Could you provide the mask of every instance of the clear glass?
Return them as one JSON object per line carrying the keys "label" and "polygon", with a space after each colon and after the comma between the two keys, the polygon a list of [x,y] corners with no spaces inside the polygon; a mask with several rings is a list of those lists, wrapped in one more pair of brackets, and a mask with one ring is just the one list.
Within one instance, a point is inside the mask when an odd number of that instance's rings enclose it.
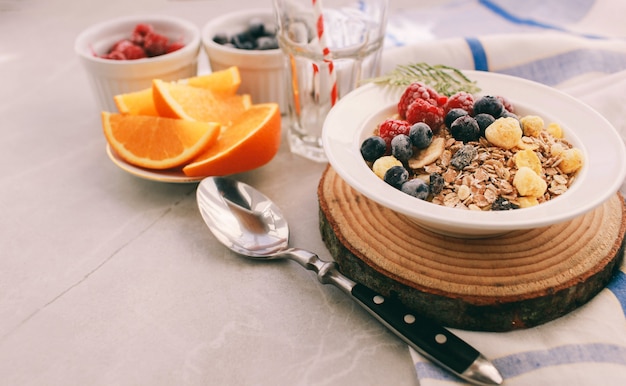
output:
{"label": "clear glass", "polygon": [[387,20],[388,0],[343,0],[327,1],[323,4],[318,0],[273,0],[277,22],[277,36],[280,47],[284,53],[287,68],[288,138],[292,152],[316,161],[325,162],[326,158],[321,141],[322,128],[326,116],[337,100],[357,87],[360,81],[379,75],[381,58]]}

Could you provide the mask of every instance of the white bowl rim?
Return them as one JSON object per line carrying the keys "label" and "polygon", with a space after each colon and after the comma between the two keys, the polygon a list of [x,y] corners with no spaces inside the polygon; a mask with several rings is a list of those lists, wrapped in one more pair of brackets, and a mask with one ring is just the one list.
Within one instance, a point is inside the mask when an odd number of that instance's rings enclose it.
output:
{"label": "white bowl rim", "polygon": [[[477,81],[478,86],[484,88],[483,94],[493,94],[505,96],[515,105],[523,99],[523,93],[531,92],[540,104],[558,106],[561,114],[566,106],[576,118],[564,119],[565,138],[581,145],[585,156],[584,166],[567,195],[533,207],[507,211],[467,211],[456,208],[449,208],[416,199],[390,187],[374,174],[362,159],[359,148],[365,133],[374,129],[361,127],[376,113],[366,115],[358,111],[378,112],[397,102],[404,88],[367,84],[353,91],[340,100],[327,116],[322,133],[322,141],[330,164],[340,177],[361,194],[380,204],[405,215],[428,227],[445,232],[448,228],[453,235],[485,235],[505,233],[509,231],[542,227],[569,220],[594,209],[617,192],[626,177],[626,150],[618,133],[604,117],[583,102],[551,87],[528,80],[507,75],[476,71],[462,71],[471,79]],[[593,130],[584,131],[574,129],[569,123],[581,117],[594,122]],[[498,84],[513,91],[508,92],[498,89]],[[600,143],[604,148],[599,150],[592,148]],[[593,138],[590,131],[603,134]],[[555,121],[561,123],[561,117]]]}
{"label": "white bowl rim", "polygon": [[282,60],[282,52],[280,48],[265,50],[244,50],[219,44],[212,40],[216,32],[219,32],[220,27],[230,25],[235,21],[244,20],[249,20],[255,17],[274,17],[273,11],[268,8],[259,8],[257,9],[249,9],[228,13],[209,20],[201,29],[201,38],[204,45],[208,48],[242,56],[275,56],[280,55],[280,60]]}
{"label": "white bowl rim", "polygon": [[[190,21],[176,16],[156,14],[147,14],[143,15],[136,15],[122,16],[101,21],[88,27],[79,33],[75,40],[74,48],[76,53],[81,57],[90,61],[115,66],[123,66],[138,65],[163,61],[175,60],[182,56],[193,54],[198,52],[201,44],[201,35],[200,30],[197,25]],[[89,48],[93,37],[100,34],[98,32],[104,29],[112,28],[119,24],[154,23],[156,22],[166,22],[181,28],[189,33],[189,41],[180,49],[173,52],[153,57],[130,60],[114,60],[102,58],[95,56]],[[133,31],[129,30],[129,34]]]}

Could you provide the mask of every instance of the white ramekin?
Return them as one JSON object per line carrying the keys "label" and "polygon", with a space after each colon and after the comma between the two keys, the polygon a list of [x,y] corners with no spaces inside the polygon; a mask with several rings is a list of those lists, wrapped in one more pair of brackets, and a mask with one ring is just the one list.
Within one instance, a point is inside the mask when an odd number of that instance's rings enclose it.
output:
{"label": "white ramekin", "polygon": [[[75,50],[85,68],[101,109],[108,111],[116,111],[113,96],[151,87],[153,78],[172,81],[197,75],[197,61],[201,43],[200,30],[197,26],[189,21],[174,17],[159,15],[137,15],[110,20],[99,23],[88,28],[79,34],[75,41]],[[106,53],[114,43],[122,39],[130,37],[136,25],[141,23],[150,24],[157,33],[167,36],[172,41],[178,41],[184,43],[184,47],[176,51],[166,54],[149,58],[130,60],[118,60],[104,59],[97,56]]]}
{"label": "white ramekin", "polygon": [[216,43],[213,39],[217,34],[225,34],[229,36],[245,31],[251,19],[259,19],[267,25],[276,25],[272,9],[248,9],[227,14],[215,18],[206,23],[202,29],[202,43],[209,60],[212,71],[218,71],[233,66],[238,66],[242,82],[238,93],[251,95],[253,103],[262,103],[273,102],[278,103],[283,113],[287,110],[285,84],[285,61],[281,49],[259,50],[244,50]]}

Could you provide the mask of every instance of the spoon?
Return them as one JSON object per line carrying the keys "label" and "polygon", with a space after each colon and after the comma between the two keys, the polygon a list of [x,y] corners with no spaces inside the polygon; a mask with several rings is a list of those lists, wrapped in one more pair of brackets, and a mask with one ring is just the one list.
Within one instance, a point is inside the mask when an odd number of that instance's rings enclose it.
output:
{"label": "spoon", "polygon": [[314,253],[301,249],[289,247],[289,229],[286,219],[278,207],[267,197],[251,186],[227,177],[209,177],[202,180],[197,189],[197,201],[200,212],[209,229],[220,242],[237,254],[261,260],[286,259],[293,260],[305,268],[316,273],[319,281],[323,284],[332,284],[351,297],[390,330],[419,353],[465,380],[478,385],[500,385],[504,379],[492,363],[474,348],[446,329],[432,321],[413,312],[394,299],[387,298],[367,287],[352,280],[340,273],[335,262],[328,262],[321,259]]}

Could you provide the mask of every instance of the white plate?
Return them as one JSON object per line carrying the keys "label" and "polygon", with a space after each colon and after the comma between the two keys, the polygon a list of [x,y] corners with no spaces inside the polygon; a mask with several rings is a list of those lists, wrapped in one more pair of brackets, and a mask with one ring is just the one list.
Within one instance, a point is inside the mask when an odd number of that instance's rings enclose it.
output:
{"label": "white plate", "polygon": [[360,144],[393,109],[390,105],[396,104],[405,88],[369,84],[359,88],[342,98],[330,112],[325,122],[322,135],[325,152],[331,165],[342,178],[357,191],[376,202],[411,218],[421,225],[436,232],[461,237],[486,237],[515,230],[535,228],[554,224],[575,218],[595,208],[617,192],[626,176],[626,153],[622,139],[608,121],[586,104],[557,90],[544,85],[519,78],[487,72],[464,71],[482,90],[480,94],[502,95],[513,103],[518,113],[540,115],[546,123],[557,122],[564,128],[566,139],[582,150],[586,160],[573,185],[564,195],[534,207],[515,210],[477,212],[445,207],[417,199],[389,186],[371,171],[360,154]]}
{"label": "white plate", "polygon": [[154,170],[138,167],[130,164],[121,158],[112,150],[107,143],[106,150],[107,154],[114,164],[123,170],[135,176],[146,179],[160,182],[173,183],[196,183],[202,180],[205,177],[188,177],[180,170]]}

